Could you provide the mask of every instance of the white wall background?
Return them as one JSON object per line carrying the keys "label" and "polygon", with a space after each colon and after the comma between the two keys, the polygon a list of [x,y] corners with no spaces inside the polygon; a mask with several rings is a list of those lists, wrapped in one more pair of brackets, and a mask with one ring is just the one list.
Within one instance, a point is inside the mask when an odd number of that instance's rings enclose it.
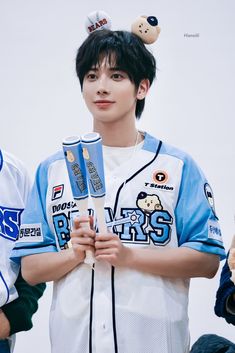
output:
{"label": "white wall background", "polygon": [[[113,29],[129,29],[132,22],[139,15],[157,15],[162,31],[159,39],[151,48],[157,58],[158,68],[158,77],[147,100],[147,107],[140,123],[140,127],[190,153],[203,169],[214,190],[217,212],[219,216],[227,250],[234,232],[235,194],[234,190],[235,174],[235,126],[234,122],[235,58],[234,38],[235,34],[235,0],[156,0],[128,2],[124,1],[113,2],[106,0],[84,2],[77,0],[0,0],[0,136],[1,146],[21,158],[33,177],[37,164],[60,147],[62,138],[68,135],[85,133],[91,130],[91,118],[85,107],[81,97],[79,84],[76,78],[74,65],[77,48],[86,37],[84,26],[85,16],[93,10],[103,9],[113,18]],[[216,333],[235,341],[235,328],[213,314],[213,308],[219,275],[212,280],[200,279],[192,280],[189,309],[192,343],[203,333]],[[48,329],[48,317],[52,287],[48,284],[48,288],[40,303],[40,309],[34,317],[34,327],[30,332],[18,334],[15,353],[50,352]],[[190,37],[186,34],[196,34],[196,37]]]}

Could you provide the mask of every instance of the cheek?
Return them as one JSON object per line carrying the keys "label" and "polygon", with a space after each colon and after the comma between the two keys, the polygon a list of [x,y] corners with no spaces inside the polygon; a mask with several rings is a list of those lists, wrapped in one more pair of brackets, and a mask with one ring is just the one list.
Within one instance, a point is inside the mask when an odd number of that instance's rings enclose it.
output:
{"label": "cheek", "polygon": [[95,87],[94,83],[88,83],[85,81],[84,81],[82,89],[82,91],[84,98],[87,97],[88,97],[92,94],[93,94]]}
{"label": "cheek", "polygon": [[88,102],[86,93],[83,91],[82,93],[83,99],[87,105]]}
{"label": "cheek", "polygon": [[128,86],[124,88],[120,91],[120,96],[124,97],[123,98],[123,99],[127,99],[128,96],[130,103],[132,102],[130,101],[135,101],[137,97],[137,90],[132,86]]}
{"label": "cheek", "polygon": [[91,94],[91,90],[89,89],[88,88],[85,84],[83,87],[82,93],[83,97],[83,100],[84,98],[85,102],[89,102]]}
{"label": "cheek", "polygon": [[86,91],[84,91],[82,92],[83,98],[83,99],[87,108],[91,113],[92,111],[92,107],[93,107],[92,103],[92,99]]}

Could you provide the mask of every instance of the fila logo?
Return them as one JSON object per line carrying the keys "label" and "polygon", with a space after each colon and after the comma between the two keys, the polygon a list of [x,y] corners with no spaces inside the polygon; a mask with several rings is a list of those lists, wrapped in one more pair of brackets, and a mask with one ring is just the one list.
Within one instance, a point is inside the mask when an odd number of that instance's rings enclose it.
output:
{"label": "fila logo", "polygon": [[163,184],[167,182],[168,178],[168,176],[166,172],[164,171],[156,171],[155,173],[154,171],[153,177],[153,181],[158,183],[159,184]]}
{"label": "fila logo", "polygon": [[52,201],[58,199],[62,197],[64,189],[64,184],[60,184],[62,185],[55,186],[53,187],[52,192]]}

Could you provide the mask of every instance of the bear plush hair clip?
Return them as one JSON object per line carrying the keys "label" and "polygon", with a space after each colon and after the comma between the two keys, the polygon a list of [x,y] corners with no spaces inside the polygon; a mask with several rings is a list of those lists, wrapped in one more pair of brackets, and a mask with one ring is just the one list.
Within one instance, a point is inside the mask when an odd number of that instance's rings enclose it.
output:
{"label": "bear plush hair clip", "polygon": [[[131,26],[131,32],[138,36],[145,44],[152,44],[157,40],[161,30],[158,24],[158,19],[154,16],[139,16],[133,23]],[[86,30],[89,34],[97,30],[107,29],[111,30],[111,19],[109,15],[100,9],[99,11],[94,11],[90,13],[87,17],[85,24]]]}
{"label": "bear plush hair clip", "polygon": [[131,31],[139,37],[140,37],[145,44],[151,44],[155,42],[157,40],[161,30],[159,26],[158,25],[158,21],[156,17],[154,16],[139,16],[133,23],[131,27]]}

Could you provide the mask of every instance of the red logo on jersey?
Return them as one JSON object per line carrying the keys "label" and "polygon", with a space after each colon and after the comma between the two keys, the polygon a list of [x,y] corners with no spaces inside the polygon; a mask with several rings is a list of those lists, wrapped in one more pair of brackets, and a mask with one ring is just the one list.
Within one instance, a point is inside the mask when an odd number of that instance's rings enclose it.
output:
{"label": "red logo on jersey", "polygon": [[168,180],[168,174],[164,171],[159,171],[161,170],[154,172],[153,175],[153,181],[158,184],[165,184]]}
{"label": "red logo on jersey", "polygon": [[60,184],[62,185],[55,186],[53,187],[52,192],[52,201],[58,199],[62,197],[64,189],[64,184]]}

